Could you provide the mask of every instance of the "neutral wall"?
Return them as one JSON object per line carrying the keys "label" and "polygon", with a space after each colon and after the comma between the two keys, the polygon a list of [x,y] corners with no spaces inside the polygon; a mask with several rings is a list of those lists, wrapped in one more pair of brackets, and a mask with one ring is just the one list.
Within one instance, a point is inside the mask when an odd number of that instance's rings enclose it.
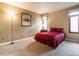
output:
{"label": "neutral wall", "polygon": [[65,10],[56,11],[58,12],[49,13],[48,15],[48,19],[49,21],[48,22],[49,26],[48,24],[49,29],[51,27],[57,27],[64,28],[65,34],[66,32],[66,37],[69,38],[71,38],[71,40],[78,40],[79,42],[79,34],[77,34],[69,33],[69,23],[68,22],[69,18],[68,13],[68,9],[63,9]]}
{"label": "neutral wall", "polygon": [[[13,39],[15,40],[29,37],[33,36],[39,31],[41,23],[41,19],[40,15],[30,11],[19,8],[18,8],[14,6],[8,5],[9,4],[0,3],[0,43],[5,42],[11,41],[12,40],[11,31],[11,16],[10,18],[9,13],[13,12],[11,11],[15,12],[15,16],[14,14],[13,19],[14,20],[13,23]],[[28,13],[32,15],[31,26],[29,27],[22,27],[21,24],[21,13],[23,12]]]}

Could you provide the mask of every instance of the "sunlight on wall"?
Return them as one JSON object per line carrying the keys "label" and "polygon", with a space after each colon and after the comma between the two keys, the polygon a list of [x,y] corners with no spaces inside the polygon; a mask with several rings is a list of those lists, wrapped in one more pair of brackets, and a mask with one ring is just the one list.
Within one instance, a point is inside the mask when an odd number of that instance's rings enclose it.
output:
{"label": "sunlight on wall", "polygon": [[42,22],[40,18],[38,18],[38,23],[37,21],[38,25],[37,23],[38,29],[38,31],[39,33],[42,28],[41,26]]}
{"label": "sunlight on wall", "polygon": [[14,10],[6,10],[8,11],[4,11],[6,12],[6,16],[8,20],[6,21],[11,22],[12,19],[13,22],[17,22],[16,21],[15,17],[16,19],[16,14]]}

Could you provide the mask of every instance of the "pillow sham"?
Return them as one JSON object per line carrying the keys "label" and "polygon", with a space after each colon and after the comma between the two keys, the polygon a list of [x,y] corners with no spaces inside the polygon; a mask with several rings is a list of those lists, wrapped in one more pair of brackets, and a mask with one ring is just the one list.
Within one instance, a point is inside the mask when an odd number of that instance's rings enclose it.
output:
{"label": "pillow sham", "polygon": [[49,32],[50,31],[55,31],[57,29],[55,28],[50,28]]}
{"label": "pillow sham", "polygon": [[63,28],[50,28],[50,31],[57,32],[63,32]]}

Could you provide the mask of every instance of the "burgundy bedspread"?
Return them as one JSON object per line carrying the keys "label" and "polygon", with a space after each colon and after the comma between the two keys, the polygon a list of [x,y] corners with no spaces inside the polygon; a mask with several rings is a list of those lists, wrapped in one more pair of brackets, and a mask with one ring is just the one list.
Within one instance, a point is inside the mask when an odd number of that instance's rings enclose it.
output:
{"label": "burgundy bedspread", "polygon": [[52,47],[55,48],[63,41],[65,36],[63,32],[39,32],[41,33],[37,33],[35,36],[36,41],[38,41]]}

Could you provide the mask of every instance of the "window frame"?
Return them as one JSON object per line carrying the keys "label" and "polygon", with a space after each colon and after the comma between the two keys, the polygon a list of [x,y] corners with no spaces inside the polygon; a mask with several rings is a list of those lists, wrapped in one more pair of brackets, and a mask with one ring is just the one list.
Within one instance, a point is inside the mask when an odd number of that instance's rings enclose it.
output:
{"label": "window frame", "polygon": [[[43,26],[44,24],[44,20],[47,20],[47,29],[44,28],[44,30],[47,30],[48,29],[48,14],[46,12],[45,14],[41,14],[42,24]],[[46,15],[47,19],[43,19],[44,15],[45,17]]]}
{"label": "window frame", "polygon": [[70,29],[71,24],[70,19],[70,17],[79,16],[79,13],[78,15],[77,13],[77,15],[75,15],[69,16],[69,22],[68,20],[69,24],[69,33],[79,34],[79,17],[78,18],[78,32],[71,32]]}

